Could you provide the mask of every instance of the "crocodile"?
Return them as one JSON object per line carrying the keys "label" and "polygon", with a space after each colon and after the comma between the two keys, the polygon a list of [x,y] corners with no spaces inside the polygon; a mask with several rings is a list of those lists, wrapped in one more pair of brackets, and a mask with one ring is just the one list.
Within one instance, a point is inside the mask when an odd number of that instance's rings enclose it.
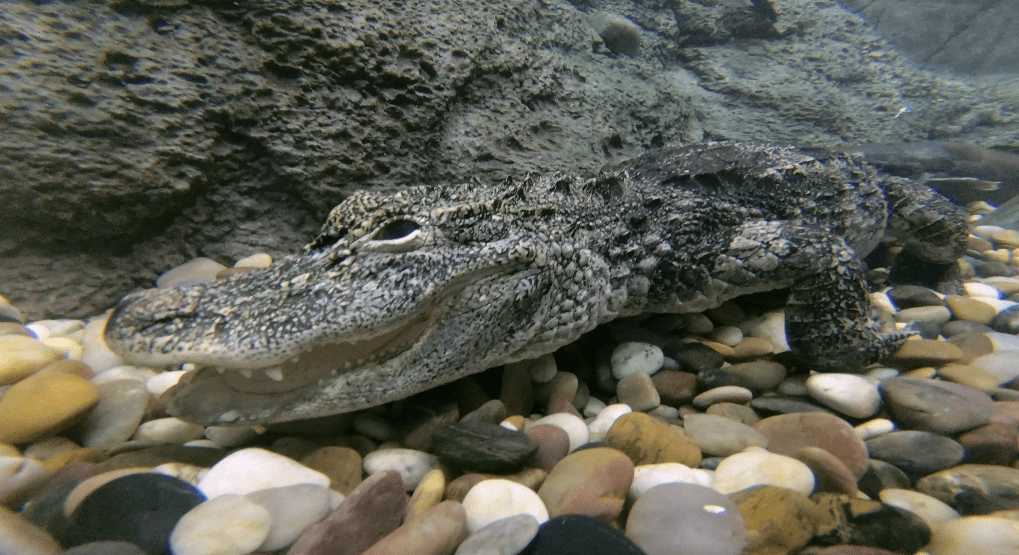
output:
{"label": "crocodile", "polygon": [[967,249],[964,212],[929,188],[905,178],[883,174],[856,156],[836,151],[726,142],[664,147],[586,174],[558,172],[507,179],[496,186],[468,183],[431,187],[417,186],[394,192],[355,192],[333,209],[317,237],[298,254],[281,257],[269,267],[209,282],[128,293],[115,307],[105,329],[105,340],[114,352],[133,364],[149,366],[195,365],[171,394],[170,413],[205,424],[273,423],[342,413],[386,403],[496,366],[548,354],[609,320],[638,314],[698,312],[750,293],[788,288],[785,329],[792,352],[817,371],[854,371],[894,352],[911,335],[908,330],[887,331],[872,316],[862,258],[884,242],[901,246],[901,253],[948,273]]}

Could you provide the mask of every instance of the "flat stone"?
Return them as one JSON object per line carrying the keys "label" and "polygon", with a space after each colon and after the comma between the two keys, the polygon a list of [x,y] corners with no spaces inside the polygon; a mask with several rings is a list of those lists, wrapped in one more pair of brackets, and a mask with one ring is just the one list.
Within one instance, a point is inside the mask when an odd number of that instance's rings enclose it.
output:
{"label": "flat stone", "polygon": [[546,522],[549,518],[548,512],[540,497],[534,491],[523,485],[506,479],[486,479],[471,487],[462,501],[465,510],[468,530],[473,533],[488,525],[501,519],[521,514],[530,514],[540,523]]}
{"label": "flat stone", "polygon": [[727,456],[742,451],[748,446],[766,447],[768,442],[765,436],[753,428],[737,421],[725,417],[706,414],[693,414],[685,417],[683,421],[685,433],[704,454],[712,456]]}
{"label": "flat stone", "polygon": [[747,425],[752,426],[761,419],[750,406],[733,403],[716,403],[705,409],[705,414],[725,417]]}
{"label": "flat stone", "polygon": [[46,366],[63,358],[63,356],[59,351],[48,346],[34,338],[21,335],[0,335],[0,385],[8,385],[16,383],[26,378]]}
{"label": "flat stone", "polygon": [[809,542],[815,535],[830,528],[829,516],[805,494],[781,487],[769,486],[761,486],[737,492],[729,496],[732,502],[738,506],[738,510],[746,524],[748,541],[745,549],[745,553],[764,554],[795,553]]}
{"label": "flat stone", "polygon": [[439,466],[439,459],[434,455],[413,449],[393,448],[376,450],[363,458],[363,467],[366,473],[370,475],[388,471],[395,471],[399,473],[408,491],[413,491],[426,473]]}
{"label": "flat stone", "polygon": [[98,403],[88,414],[82,426],[81,442],[83,446],[98,449],[109,449],[128,441],[138,427],[148,407],[150,397],[143,384],[135,380],[122,380],[108,381],[97,386],[99,397]]}
{"label": "flat stone", "polygon": [[896,431],[868,440],[866,445],[871,457],[890,463],[908,473],[927,474],[952,467],[961,462],[965,455],[965,449],[958,443],[947,437],[930,432],[918,431]]}
{"label": "flat stone", "polygon": [[272,516],[266,508],[243,496],[226,494],[202,503],[183,515],[174,528],[169,540],[171,550],[174,555],[243,555],[253,552],[270,533]]}
{"label": "flat stone", "polygon": [[620,531],[597,519],[584,515],[563,515],[550,520],[541,527],[533,540],[520,555],[656,555],[658,554],[643,551]]}
{"label": "flat stone", "polygon": [[0,443],[25,443],[51,436],[65,429],[79,419],[99,401],[99,391],[85,379],[75,375],[60,373],[37,373],[13,385],[0,400]]}
{"label": "flat stone", "polygon": [[750,402],[753,397],[753,393],[748,389],[743,387],[730,385],[718,387],[703,392],[697,395],[693,400],[693,404],[699,407],[707,407],[713,404],[721,402],[728,402],[740,404],[744,404]]}
{"label": "flat stone", "polygon": [[444,462],[467,472],[511,473],[520,470],[526,460],[538,451],[540,444],[522,432],[507,429],[499,425],[477,422],[457,422],[438,429],[432,439],[432,452]]}
{"label": "flat stone", "polygon": [[696,484],[672,483],[657,486],[644,493],[633,505],[626,523],[626,535],[648,555],[670,555],[678,553],[691,553],[719,555],[739,555],[747,544],[745,523],[736,504],[725,496],[709,488]]}
{"label": "flat stone", "polygon": [[771,342],[766,339],[757,337],[744,337],[738,344],[733,347],[735,358],[740,360],[760,357],[771,354],[775,351],[775,347]]}
{"label": "flat stone", "polygon": [[415,518],[409,519],[401,526],[364,552],[364,555],[450,555],[467,536],[466,515],[463,505],[454,501],[443,501]]}
{"label": "flat stone", "polygon": [[786,367],[777,362],[762,360],[733,364],[724,368],[724,370],[733,374],[740,376],[750,384],[752,389],[763,390],[774,388],[785,379],[787,372]]}
{"label": "flat stone", "polygon": [[508,555],[522,552],[531,542],[539,531],[539,523],[531,514],[521,514],[494,521],[468,537],[457,549],[454,555]]}
{"label": "flat stone", "polygon": [[600,447],[595,447],[574,452],[563,459],[548,475],[538,492],[551,517],[567,514],[582,514],[598,518],[608,523],[614,522],[620,514],[634,476],[634,464],[625,454],[615,449]]}
{"label": "flat stone", "polygon": [[398,528],[405,515],[407,508],[406,488],[398,473],[390,471],[369,476],[322,521],[305,531],[290,548],[287,555],[358,555]]}
{"label": "flat stone", "polygon": [[357,451],[348,447],[336,446],[327,446],[315,450],[300,459],[301,464],[326,475],[330,481],[329,487],[345,495],[349,494],[362,481],[362,457]]}
{"label": "flat stone", "polygon": [[426,511],[441,502],[446,488],[446,479],[443,470],[438,468],[430,471],[424,476],[415,489],[408,504],[406,521],[412,519]]}
{"label": "flat stone", "polygon": [[939,306],[944,306],[945,304],[941,296],[937,292],[925,287],[913,285],[901,285],[889,289],[887,293],[888,296],[898,309],[903,310],[916,307]]}
{"label": "flat stone", "polygon": [[774,415],[817,412],[827,414],[834,416],[830,410],[813,403],[794,397],[774,395],[758,397],[750,401],[749,406],[760,413],[768,415]]}
{"label": "flat stone", "polygon": [[1011,555],[1019,552],[1019,522],[1013,519],[990,516],[972,516],[941,523],[933,531],[930,543],[924,548],[932,555]]}
{"label": "flat stone", "polygon": [[80,503],[71,515],[72,528],[68,535],[73,540],[68,543],[74,545],[99,541],[126,541],[137,545],[149,553],[164,553],[172,531],[182,516],[204,501],[205,497],[192,485],[178,479],[154,473],[138,473],[115,479],[97,488]]}
{"label": "flat stone", "polygon": [[999,382],[998,377],[992,373],[975,366],[959,364],[949,364],[938,369],[938,377],[951,382],[975,388],[989,394],[998,388]]}
{"label": "flat stone", "polygon": [[867,469],[867,448],[849,424],[840,418],[824,413],[802,413],[772,416],[757,423],[754,427],[768,439],[768,449],[774,453],[793,456],[803,447],[818,447],[831,453],[844,463],[859,478]]}
{"label": "flat stone", "polygon": [[1006,384],[1015,380],[1019,375],[1019,361],[1014,351],[999,351],[976,357],[969,361],[970,365],[980,369],[994,376],[999,384]]}
{"label": "flat stone", "polygon": [[198,488],[210,499],[220,495],[231,494],[242,495],[259,490],[305,483],[315,484],[324,487],[329,487],[330,479],[325,475],[304,466],[291,459],[260,448],[247,448],[233,452],[214,465],[199,482]]}
{"label": "flat stone", "polygon": [[806,382],[807,390],[811,397],[834,410],[851,417],[861,419],[873,416],[880,410],[882,403],[881,396],[874,381],[855,374],[833,373],[819,373],[809,377]]}
{"label": "flat stone", "polygon": [[996,331],[1004,333],[1014,334],[1019,333],[1019,305],[1002,310],[992,318],[988,325]]}
{"label": "flat stone", "polygon": [[171,269],[158,276],[156,280],[156,288],[170,288],[182,284],[208,282],[214,280],[216,275],[227,267],[211,259],[203,257],[197,257],[185,263]]}
{"label": "flat stone", "polygon": [[628,413],[617,419],[609,430],[604,441],[607,446],[617,449],[628,455],[635,465],[675,462],[695,468],[700,463],[701,455],[699,448],[686,436],[682,432],[663,422],[643,413]]}
{"label": "flat stone", "polygon": [[904,342],[898,351],[882,361],[892,367],[909,369],[926,366],[938,366],[958,361],[964,357],[963,351],[953,344],[949,342],[930,339],[913,339]]}
{"label": "flat stone", "polygon": [[789,489],[808,495],[815,489],[815,476],[807,465],[791,457],[776,454],[757,447],[751,447],[744,451],[727,457],[721,461],[715,469],[714,477],[711,488],[721,493],[730,494],[753,486],[771,485]]}
{"label": "flat stone", "polygon": [[980,334],[993,331],[995,331],[987,325],[974,322],[970,322],[962,320],[956,320],[945,323],[941,327],[942,335],[949,338],[959,335],[972,333],[976,333]]}
{"label": "flat stone", "polygon": [[58,541],[45,531],[35,525],[21,515],[12,511],[0,505],[0,552],[12,555],[60,555],[65,551]]}
{"label": "flat stone", "polygon": [[1008,427],[998,424],[987,424],[959,435],[956,439],[966,450],[967,456],[967,462],[975,464],[987,464],[1009,466],[1014,462],[1019,454],[1019,436]]}
{"label": "flat stone", "polygon": [[805,447],[796,453],[795,458],[809,467],[815,475],[817,491],[844,494],[855,497],[859,491],[857,487],[857,478],[849,468],[840,460],[826,450],[815,447]]}
{"label": "flat stone", "polygon": [[908,489],[888,488],[880,491],[880,498],[881,502],[912,512],[924,520],[932,529],[941,523],[961,517],[959,513],[943,502],[931,496]]}
{"label": "flat stone", "polygon": [[728,372],[728,366],[724,368],[703,370],[697,374],[698,390],[705,391],[727,386],[733,386],[750,390],[756,389],[751,380],[739,374]]}
{"label": "flat stone", "polygon": [[642,372],[649,375],[658,371],[664,362],[664,355],[661,348],[650,343],[632,342],[628,341],[620,344],[613,350],[610,361],[613,375],[616,379],[621,379],[625,376],[638,372]]}
{"label": "flat stone", "polygon": [[651,376],[652,383],[659,395],[660,402],[669,406],[679,407],[690,403],[695,395],[697,384],[697,375],[692,373],[670,370],[662,370]]}
{"label": "flat stone", "polygon": [[274,551],[288,546],[295,542],[299,536],[313,525],[321,521],[329,514],[331,497],[329,489],[313,484],[297,484],[295,485],[265,489],[250,493],[244,497],[264,508],[270,514],[270,526],[267,534],[260,545],[256,546],[257,551]]}
{"label": "flat stone", "polygon": [[988,324],[998,312],[992,305],[973,298],[956,295],[948,295],[945,299],[946,304],[952,312],[954,317],[959,320],[971,321],[984,324]]}
{"label": "flat stone", "polygon": [[1019,469],[992,465],[965,464],[926,476],[917,481],[915,490],[931,496],[951,506],[964,515],[986,513],[999,510],[1010,510],[1019,509]]}
{"label": "flat stone", "polygon": [[568,434],[561,427],[550,425],[537,425],[527,429],[525,433],[539,443],[539,449],[530,459],[529,464],[549,472],[569,453],[570,443]]}
{"label": "flat stone", "polygon": [[893,420],[902,427],[926,430],[946,434],[952,434],[980,426],[989,422],[993,400],[987,394],[972,387],[949,382],[908,378],[893,378],[882,383],[881,388],[884,400]]}
{"label": "flat stone", "polygon": [[132,439],[145,443],[171,443],[178,444],[203,438],[205,429],[203,425],[185,421],[175,417],[167,417],[149,420],[140,425]]}

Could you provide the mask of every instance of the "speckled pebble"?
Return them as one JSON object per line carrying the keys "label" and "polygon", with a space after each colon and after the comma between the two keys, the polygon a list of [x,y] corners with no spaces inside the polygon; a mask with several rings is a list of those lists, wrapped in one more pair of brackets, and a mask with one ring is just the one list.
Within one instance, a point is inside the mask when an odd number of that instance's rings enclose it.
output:
{"label": "speckled pebble", "polygon": [[664,354],[658,346],[647,343],[637,342],[623,342],[613,350],[611,357],[612,374],[617,380],[639,371],[650,375],[659,370],[664,362]]}
{"label": "speckled pebble", "polygon": [[426,473],[439,466],[439,459],[434,455],[422,451],[400,448],[387,448],[375,451],[364,457],[363,468],[368,475],[391,471],[397,472],[403,480],[408,491],[413,491]]}
{"label": "speckled pebble", "polygon": [[549,519],[548,511],[538,494],[521,484],[506,479],[490,479],[478,483],[469,490],[463,501],[463,505],[467,515],[468,530],[473,534],[488,525],[501,519],[521,514],[530,514],[541,524]]}
{"label": "speckled pebble", "polygon": [[327,476],[304,466],[291,459],[260,448],[248,448],[235,451],[212,466],[199,483],[199,489],[210,499],[221,495],[232,494],[242,495],[264,489],[307,483],[329,488],[330,481]]}

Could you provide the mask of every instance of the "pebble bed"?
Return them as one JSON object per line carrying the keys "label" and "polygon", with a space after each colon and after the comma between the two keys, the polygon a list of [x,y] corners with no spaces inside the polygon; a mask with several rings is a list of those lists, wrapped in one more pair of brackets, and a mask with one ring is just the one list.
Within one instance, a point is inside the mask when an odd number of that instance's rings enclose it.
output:
{"label": "pebble bed", "polygon": [[[811,373],[787,353],[781,304],[769,295],[741,298],[701,314],[653,315],[610,323],[555,354],[489,371],[388,406],[308,422],[264,427],[203,427],[165,415],[163,394],[184,372],[126,366],[102,341],[104,319],[24,321],[19,309],[0,299],[0,553],[225,555],[254,553],[323,554],[512,554],[883,555],[1002,555],[1019,553],[1019,277],[1019,232],[976,224],[970,237],[970,253],[962,262],[965,294],[947,296],[919,286],[898,286],[870,295],[890,329],[910,324],[922,332],[892,357],[859,373]],[[227,267],[199,258],[160,276],[157,287],[214,279],[272,263],[263,253]]]}

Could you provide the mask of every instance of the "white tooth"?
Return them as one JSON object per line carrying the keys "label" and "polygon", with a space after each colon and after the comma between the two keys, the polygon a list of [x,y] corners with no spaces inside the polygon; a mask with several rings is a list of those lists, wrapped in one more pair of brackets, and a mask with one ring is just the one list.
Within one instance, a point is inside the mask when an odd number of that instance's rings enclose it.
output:
{"label": "white tooth", "polygon": [[238,372],[246,378],[249,379],[253,378],[252,377],[252,369],[238,369]]}
{"label": "white tooth", "polygon": [[273,380],[278,382],[283,381],[284,377],[283,373],[281,368],[277,367],[265,370],[265,375],[269,378]]}

